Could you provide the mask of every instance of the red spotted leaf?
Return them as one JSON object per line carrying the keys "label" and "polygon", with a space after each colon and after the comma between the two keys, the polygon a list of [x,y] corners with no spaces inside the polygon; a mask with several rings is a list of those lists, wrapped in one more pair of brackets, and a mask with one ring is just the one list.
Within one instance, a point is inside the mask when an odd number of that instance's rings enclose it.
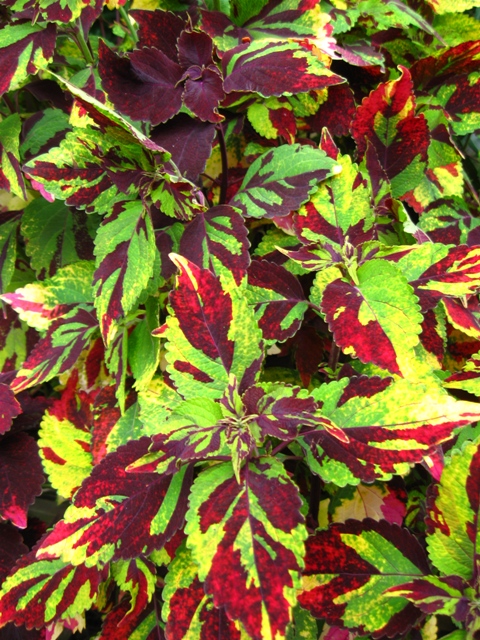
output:
{"label": "red spotted leaf", "polygon": [[0,441],[0,515],[4,520],[9,520],[18,527],[24,529],[27,525],[27,510],[41,492],[44,479],[41,462],[38,450],[38,445],[32,437],[22,432],[6,434]]}
{"label": "red spotted leaf", "polygon": [[230,463],[221,463],[204,470],[198,477],[193,486],[187,518],[187,544],[198,567],[198,578],[205,583],[205,592],[212,595],[215,607],[224,607],[229,618],[240,622],[253,640],[262,640],[262,629],[272,637],[284,637],[286,628],[291,619],[291,608],[294,603],[299,573],[303,560],[305,531],[297,490],[280,463],[273,458],[262,458],[243,467],[238,483]]}
{"label": "red spotted leaf", "polygon": [[393,195],[397,197],[401,196],[414,187],[421,181],[426,164],[429,141],[429,134],[427,122],[424,117],[415,115],[415,101],[410,73],[405,67],[401,67],[401,78],[381,84],[365,98],[356,113],[352,128],[352,134],[357,144],[360,157],[364,155],[367,146],[367,142],[371,142],[392,185]]}
{"label": "red spotted leaf", "polygon": [[99,640],[109,640],[113,637],[117,640],[129,640],[136,631],[141,630],[143,640],[165,640],[164,630],[159,621],[157,612],[161,606],[161,602],[157,596],[153,596],[156,598],[156,602],[152,601],[136,616],[127,616],[130,606],[129,598],[124,599],[116,606],[108,612],[104,619]]}
{"label": "red spotted leaf", "polygon": [[299,595],[299,603],[316,617],[325,620],[329,623],[364,635],[369,634],[392,636],[403,633],[421,617],[420,611],[402,597],[394,598],[385,593],[388,589],[429,572],[426,555],[418,541],[406,530],[385,521],[376,522],[370,518],[361,522],[350,520],[343,524],[334,524],[326,531],[322,531],[306,540],[307,552],[303,577],[303,590]]}

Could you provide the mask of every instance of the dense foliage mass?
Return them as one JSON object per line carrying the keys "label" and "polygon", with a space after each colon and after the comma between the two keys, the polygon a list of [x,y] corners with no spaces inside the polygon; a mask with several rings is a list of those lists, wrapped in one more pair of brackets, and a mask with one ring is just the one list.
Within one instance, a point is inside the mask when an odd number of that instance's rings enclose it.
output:
{"label": "dense foliage mass", "polygon": [[355,638],[480,639],[480,303],[479,131],[480,127],[480,31],[475,0],[203,0],[184,4],[171,0],[107,0],[2,0],[0,12],[0,296],[0,637],[32,640],[74,637],[123,640],[351,640]]}

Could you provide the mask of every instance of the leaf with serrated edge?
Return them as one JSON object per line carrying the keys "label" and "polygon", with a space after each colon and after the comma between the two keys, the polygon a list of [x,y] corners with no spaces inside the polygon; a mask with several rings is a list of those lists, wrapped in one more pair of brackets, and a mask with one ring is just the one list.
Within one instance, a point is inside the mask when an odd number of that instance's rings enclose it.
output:
{"label": "leaf with serrated edge", "polygon": [[198,566],[199,579],[205,582],[205,591],[212,594],[215,606],[224,606],[230,618],[241,622],[253,640],[265,638],[284,637],[286,627],[291,619],[291,607],[295,602],[295,590],[298,586],[298,572],[302,565],[306,532],[300,510],[301,502],[296,488],[279,462],[273,458],[261,458],[242,468],[240,482],[236,480],[230,463],[218,464],[203,471],[198,477],[192,489],[186,527],[187,543]]}

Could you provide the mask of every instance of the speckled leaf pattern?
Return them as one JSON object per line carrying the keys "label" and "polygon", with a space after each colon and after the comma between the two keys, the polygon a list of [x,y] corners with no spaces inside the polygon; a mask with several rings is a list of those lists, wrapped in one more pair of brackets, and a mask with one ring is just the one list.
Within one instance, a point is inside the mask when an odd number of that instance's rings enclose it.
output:
{"label": "speckled leaf pattern", "polygon": [[282,146],[266,152],[256,159],[250,166],[239,190],[230,203],[241,210],[243,214],[254,218],[280,216],[285,215],[296,209],[307,200],[309,196],[316,191],[319,182],[336,173],[341,172],[341,167],[321,150],[295,144]]}
{"label": "speckled leaf pattern", "polygon": [[[305,442],[310,447],[313,458],[312,466],[327,481],[333,481],[340,486],[347,484],[358,484],[358,479],[369,482],[409,467],[405,464],[427,459],[434,453],[436,445],[450,438],[453,430],[461,424],[465,425],[476,421],[480,412],[476,402],[456,401],[432,381],[414,382],[406,379],[368,378],[362,376],[325,385],[312,393],[315,400],[323,403],[317,414],[320,426],[313,429],[306,427],[302,430]],[[325,428],[321,426],[321,418],[327,419]],[[335,435],[335,427],[340,429],[339,437]]]}
{"label": "speckled leaf pattern", "polygon": [[166,339],[168,371],[178,390],[186,398],[201,396],[219,398],[227,385],[230,373],[235,375],[241,387],[245,388],[257,378],[263,357],[261,334],[254,321],[253,312],[248,305],[243,290],[232,285],[224,289],[220,280],[209,269],[202,269],[180,256],[171,254],[180,271],[177,287],[170,295],[171,312],[167,320],[167,327],[163,335]]}
{"label": "speckled leaf pattern", "polygon": [[129,560],[118,561],[112,565],[112,576],[119,588],[124,592],[130,594],[130,607],[119,623],[120,628],[127,626],[133,621],[137,622],[138,618],[146,608],[154,595],[156,583],[156,567],[154,563],[142,556]]}
{"label": "speckled leaf pattern", "polygon": [[439,484],[435,488],[428,506],[427,533],[427,545],[429,556],[435,567],[445,574],[459,576],[468,581],[477,576],[478,555],[477,551],[479,536],[478,526],[479,502],[479,467],[480,453],[478,438],[472,442],[466,442],[461,451],[454,450],[446,464]]}
{"label": "speckled leaf pattern", "polygon": [[410,72],[402,66],[400,78],[381,84],[365,99],[357,110],[352,127],[352,132],[362,158],[369,140],[377,152],[382,166],[391,182],[394,196],[399,197],[420,183],[426,166],[429,141],[428,125],[423,115],[418,116],[414,115],[415,103]]}
{"label": "speckled leaf pattern", "polygon": [[96,266],[93,283],[96,296],[95,303],[104,340],[107,345],[115,335],[118,321],[134,308],[153,273],[156,247],[153,228],[149,214],[140,202],[127,202],[116,206],[111,214],[104,219],[97,234],[95,244]]}
{"label": "speckled leaf pattern", "polygon": [[229,618],[240,621],[253,640],[284,637],[286,628],[291,618],[291,608],[295,600],[295,589],[299,587],[299,571],[303,564],[305,530],[299,509],[301,504],[296,488],[279,462],[272,458],[260,458],[243,468],[238,483],[230,463],[218,464],[203,471],[196,480],[192,489],[186,527],[187,544],[198,567],[199,580],[204,581],[206,593],[212,594],[215,606],[224,607]]}
{"label": "speckled leaf pattern", "polygon": [[165,601],[163,612],[163,617],[166,621],[166,640],[181,640],[188,637],[194,640],[211,640],[224,637],[233,640],[240,640],[241,636],[235,625],[227,616],[223,607],[219,608],[213,607],[213,597],[205,593],[203,586],[198,577],[198,567],[193,561],[190,552],[183,543],[169,568],[169,572],[166,578],[166,584],[163,594]]}
{"label": "speckled leaf pattern", "polygon": [[468,597],[464,594],[468,588],[468,584],[458,576],[441,577],[430,575],[396,587],[391,587],[387,593],[405,598],[416,605],[422,612],[446,615],[460,622],[464,620],[469,604]]}
{"label": "speckled leaf pattern", "polygon": [[344,524],[334,524],[326,531],[320,532],[306,540],[307,552],[303,577],[303,591],[299,596],[300,604],[318,618],[324,619],[331,624],[346,628],[364,635],[371,633],[390,636],[401,634],[420,618],[421,613],[404,598],[390,596],[384,593],[389,588],[403,583],[412,578],[420,577],[429,571],[425,553],[419,543],[407,530],[383,521],[379,522],[368,519],[361,522],[350,520]]}
{"label": "speckled leaf pattern", "polygon": [[143,553],[149,553],[155,548],[161,548],[183,524],[186,507],[186,495],[191,479],[191,469],[185,467],[173,476],[161,476],[157,474],[129,473],[125,470],[130,464],[147,452],[151,439],[144,438],[132,442],[106,457],[83,483],[64,517],[43,540],[37,552],[37,558],[61,558],[72,565],[101,566],[112,560],[134,558]]}
{"label": "speckled leaf pattern", "polygon": [[[384,369],[396,374],[405,375],[409,372],[414,354],[413,349],[418,343],[421,330],[422,315],[412,288],[398,267],[393,264],[377,260],[372,260],[363,264],[356,273],[358,280],[357,284],[341,279],[335,280],[326,286],[321,308],[337,343],[344,352],[359,358],[363,362],[371,362]],[[385,281],[389,281],[389,288],[385,287]]]}

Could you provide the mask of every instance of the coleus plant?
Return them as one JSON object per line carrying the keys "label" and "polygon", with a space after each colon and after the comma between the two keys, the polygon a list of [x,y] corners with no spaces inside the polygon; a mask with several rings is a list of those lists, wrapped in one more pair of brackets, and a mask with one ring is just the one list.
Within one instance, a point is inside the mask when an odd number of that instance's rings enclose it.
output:
{"label": "coleus plant", "polygon": [[0,27],[0,300],[0,634],[21,639],[56,638],[234,640],[393,638],[480,638],[478,535],[480,500],[480,229],[479,204],[480,54],[478,0],[301,0],[110,1],[3,0]]}

